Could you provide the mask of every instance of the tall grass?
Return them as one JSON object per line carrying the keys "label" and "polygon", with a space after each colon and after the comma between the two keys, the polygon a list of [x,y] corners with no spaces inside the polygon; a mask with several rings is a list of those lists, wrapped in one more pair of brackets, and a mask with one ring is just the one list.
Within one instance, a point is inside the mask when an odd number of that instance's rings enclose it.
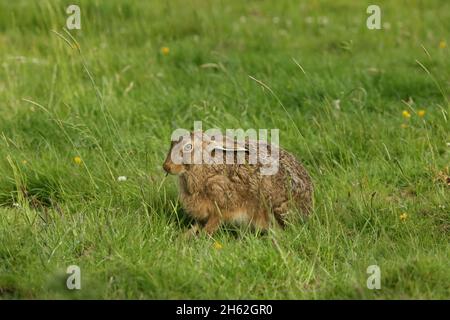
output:
{"label": "tall grass", "polygon": [[[0,298],[304,298],[448,298],[450,201],[448,184],[450,152],[449,109],[450,4],[446,1],[380,1],[384,29],[372,32],[365,27],[367,3],[347,1],[254,1],[97,2],[80,0],[82,30],[64,30],[66,1],[0,2],[0,274]],[[308,221],[263,236],[225,226],[213,238],[203,236],[188,242],[180,236],[191,222],[177,200],[176,179],[164,177],[161,167],[173,128],[192,128],[194,120],[202,120],[204,128],[279,128],[281,145],[296,155],[310,171],[315,185],[315,209]],[[65,270],[72,263],[81,267],[82,290],[67,291]],[[368,265],[380,265],[382,276],[380,291],[366,288]],[[168,56],[161,53],[162,46],[170,49]],[[127,176],[127,181],[118,182],[118,176]],[[411,118],[401,116],[406,109]]]}

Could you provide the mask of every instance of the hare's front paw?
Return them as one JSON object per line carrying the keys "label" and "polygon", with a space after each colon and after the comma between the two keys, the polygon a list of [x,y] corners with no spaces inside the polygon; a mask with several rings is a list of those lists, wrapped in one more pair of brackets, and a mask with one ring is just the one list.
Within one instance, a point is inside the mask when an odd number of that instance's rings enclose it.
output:
{"label": "hare's front paw", "polygon": [[199,224],[196,223],[190,228],[186,231],[184,233],[184,238],[189,239],[193,238],[197,235],[198,235],[200,231],[200,227]]}
{"label": "hare's front paw", "polygon": [[216,216],[213,216],[209,218],[204,227],[204,231],[205,231],[207,235],[211,236],[212,234],[216,232],[219,227],[221,222],[220,217]]}

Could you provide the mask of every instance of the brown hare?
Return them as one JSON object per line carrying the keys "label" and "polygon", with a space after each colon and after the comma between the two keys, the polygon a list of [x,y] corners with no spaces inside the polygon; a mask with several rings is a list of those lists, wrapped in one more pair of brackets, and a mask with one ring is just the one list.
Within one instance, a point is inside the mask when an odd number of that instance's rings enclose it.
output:
{"label": "brown hare", "polygon": [[[186,137],[173,142],[163,166],[164,170],[168,173],[178,175],[179,180],[180,200],[183,208],[197,221],[187,234],[195,234],[202,229],[209,234],[214,233],[222,222],[231,222],[248,224],[260,230],[267,230],[274,219],[279,225],[284,226],[291,214],[295,215],[299,209],[302,214],[306,215],[311,211],[313,186],[310,177],[304,167],[297,161],[293,155],[278,147],[278,171],[274,174],[261,174],[264,163],[259,162],[250,164],[250,153],[263,146],[272,153],[276,147],[247,139],[244,143],[238,146],[233,138],[232,148],[224,148],[224,144],[229,146],[230,138],[226,136],[213,140],[205,138],[205,132],[195,132]],[[195,153],[202,154],[208,153],[215,159],[206,163],[194,164],[193,158]],[[223,157],[231,152],[237,155],[231,163]],[[244,161],[239,164],[236,160],[239,153],[243,154]],[[173,161],[175,156],[184,157],[181,161]],[[200,138],[200,143],[195,143],[195,138]]]}

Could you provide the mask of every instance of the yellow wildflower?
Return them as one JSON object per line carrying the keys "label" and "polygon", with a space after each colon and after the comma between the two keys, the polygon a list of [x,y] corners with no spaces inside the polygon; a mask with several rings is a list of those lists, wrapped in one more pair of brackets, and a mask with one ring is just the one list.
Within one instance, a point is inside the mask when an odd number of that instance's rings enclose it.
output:
{"label": "yellow wildflower", "polygon": [[162,47],[161,49],[161,53],[164,55],[168,55],[170,51],[171,50],[167,47]]}
{"label": "yellow wildflower", "polygon": [[399,217],[401,221],[405,221],[408,217],[407,213],[402,213]]}
{"label": "yellow wildflower", "polygon": [[418,114],[419,117],[424,117],[426,112],[425,110],[419,110],[417,114]]}
{"label": "yellow wildflower", "polygon": [[402,114],[404,118],[408,118],[407,119],[411,117],[411,115],[407,110],[403,110]]}
{"label": "yellow wildflower", "polygon": [[441,40],[439,44],[439,48],[443,49],[447,47],[447,44],[445,40]]}
{"label": "yellow wildflower", "polygon": [[73,162],[74,160],[75,164],[79,165],[83,162],[82,161],[81,157],[77,156],[75,158],[74,156]]}
{"label": "yellow wildflower", "polygon": [[223,248],[222,244],[220,244],[220,243],[216,241],[214,244],[214,248],[217,250],[219,250]]}

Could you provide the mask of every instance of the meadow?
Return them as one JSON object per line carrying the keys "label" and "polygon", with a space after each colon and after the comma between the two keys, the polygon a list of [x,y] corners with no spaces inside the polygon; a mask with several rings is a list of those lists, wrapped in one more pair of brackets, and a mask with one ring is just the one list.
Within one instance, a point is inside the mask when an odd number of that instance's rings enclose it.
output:
{"label": "meadow", "polygon": [[[366,27],[368,1],[333,0],[319,1],[76,1],[81,10],[81,30],[65,30],[69,1],[17,1],[0,1],[0,299],[384,299],[450,299],[450,2],[445,0],[380,1],[382,29],[370,30]],[[187,241],[181,236],[191,222],[178,202],[176,177],[165,177],[162,167],[174,128],[191,128],[196,120],[203,122],[203,128],[279,128],[281,146],[296,155],[309,171],[315,184],[314,209],[308,220],[263,235],[224,226],[214,237],[203,236]],[[82,289],[70,291],[66,287],[66,268],[71,265],[80,266]],[[381,289],[372,291],[366,286],[369,265],[378,265],[381,271]]]}

